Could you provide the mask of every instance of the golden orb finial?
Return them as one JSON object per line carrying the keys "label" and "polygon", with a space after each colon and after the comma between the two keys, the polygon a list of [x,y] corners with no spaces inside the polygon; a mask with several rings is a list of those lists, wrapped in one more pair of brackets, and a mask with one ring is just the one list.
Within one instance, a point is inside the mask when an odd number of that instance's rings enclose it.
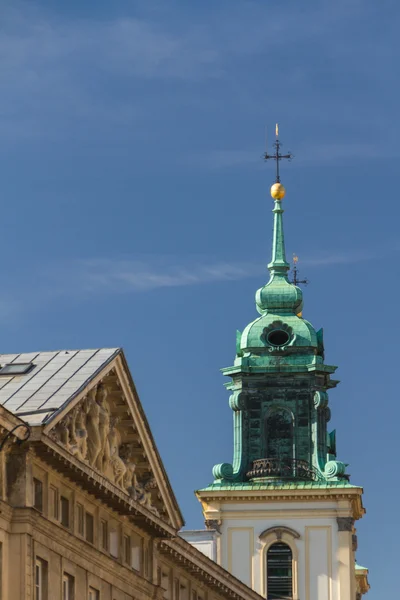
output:
{"label": "golden orb finial", "polygon": [[273,199],[277,201],[281,201],[284,197],[285,195],[285,189],[283,185],[279,182],[277,182],[272,185],[271,190],[271,195]]}

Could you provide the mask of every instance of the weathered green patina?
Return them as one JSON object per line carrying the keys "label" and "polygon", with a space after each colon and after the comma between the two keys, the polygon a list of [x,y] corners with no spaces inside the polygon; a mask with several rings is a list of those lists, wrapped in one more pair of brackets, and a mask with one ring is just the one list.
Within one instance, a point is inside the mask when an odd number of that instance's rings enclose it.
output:
{"label": "weathered green patina", "polygon": [[335,433],[328,433],[327,424],[331,418],[328,404],[328,391],[339,383],[331,378],[337,367],[324,364],[323,330],[316,331],[312,325],[302,317],[303,297],[301,289],[288,280],[289,265],[285,253],[282,201],[277,199],[273,208],[274,220],[272,259],[268,266],[270,277],[269,282],[256,292],[256,306],[260,316],[246,327],[242,333],[237,332],[235,361],[233,366],[221,370],[232,379],[226,386],[231,392],[230,405],[234,414],[234,456],[232,464],[225,463],[214,466],[213,473],[215,480],[207,490],[284,488],[293,489],[350,486],[344,463],[336,460]]}

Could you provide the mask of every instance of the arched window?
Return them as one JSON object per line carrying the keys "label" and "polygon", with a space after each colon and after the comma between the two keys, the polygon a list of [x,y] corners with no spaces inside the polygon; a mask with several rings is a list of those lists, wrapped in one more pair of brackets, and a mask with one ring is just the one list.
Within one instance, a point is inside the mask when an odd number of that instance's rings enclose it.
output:
{"label": "arched window", "polygon": [[294,458],[293,447],[293,422],[291,413],[288,410],[278,409],[269,414],[266,421],[266,458],[276,458],[280,459],[287,458],[292,459]]}
{"label": "arched window", "polygon": [[292,563],[292,550],[286,543],[278,542],[271,545],[267,552],[267,600],[287,600],[293,598],[293,586]]}

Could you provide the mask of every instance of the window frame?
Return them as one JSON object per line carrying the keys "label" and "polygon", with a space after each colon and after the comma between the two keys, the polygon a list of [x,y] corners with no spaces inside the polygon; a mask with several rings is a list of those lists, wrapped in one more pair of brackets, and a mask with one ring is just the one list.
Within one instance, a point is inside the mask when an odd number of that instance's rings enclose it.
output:
{"label": "window frame", "polygon": [[124,562],[130,566],[131,564],[131,547],[132,549],[131,536],[128,534],[124,534],[123,537],[123,558]]}
{"label": "window frame", "polygon": [[84,505],[81,503],[77,502],[76,505],[76,528],[75,528],[77,535],[82,536],[80,537],[85,538],[85,512]]}
{"label": "window frame", "polygon": [[[42,480],[36,477],[33,477],[33,507],[41,512],[43,512],[43,491],[44,487],[43,482]],[[38,506],[37,501],[36,503],[37,497],[37,489],[40,488],[40,506]]]}
{"label": "window frame", "polygon": [[88,589],[88,600],[100,600],[100,591],[97,589],[91,586],[89,586]]}
{"label": "window frame", "polygon": [[[94,544],[95,540],[95,518],[93,513],[89,511],[85,510],[84,517],[84,537],[87,542],[91,544]],[[91,520],[91,534],[90,539],[88,539],[88,516]]]}
{"label": "window frame", "polygon": [[[62,600],[75,600],[75,579],[73,576],[66,572],[63,573],[62,584]],[[65,591],[67,592],[65,595]]]}
{"label": "window frame", "polygon": [[34,600],[47,600],[47,561],[37,556],[35,558],[35,564],[34,587]]}
{"label": "window frame", "polygon": [[101,519],[100,522],[100,547],[103,551],[108,552],[109,550],[109,534],[108,521],[105,519]]}
{"label": "window frame", "polygon": [[[118,526],[114,525],[109,529],[109,553],[113,558],[118,559],[120,558],[120,532]],[[116,543],[114,545],[114,534],[115,536],[115,541]]]}
{"label": "window frame", "polygon": [[[67,528],[70,528],[70,501],[68,497],[64,495],[60,495],[60,499],[59,501],[60,505],[59,510],[59,520],[61,524],[62,525]],[[66,514],[64,511],[65,505],[67,510]],[[65,522],[64,523],[64,519],[65,515],[67,517]]]}
{"label": "window frame", "polygon": [[[293,600],[293,554],[289,545],[282,540],[275,540],[269,547],[266,553],[266,569],[267,591],[267,600],[275,600],[278,598],[284,598],[288,600]],[[268,589],[274,585],[278,586],[273,593]],[[279,546],[282,551],[274,553],[273,549]],[[285,571],[285,574],[281,573],[278,574],[278,571]],[[281,589],[278,588],[280,584]],[[288,588],[287,590],[281,588]]]}
{"label": "window frame", "polygon": [[130,565],[132,569],[141,574],[143,570],[146,577],[148,575],[148,567],[145,571],[144,556],[144,539],[138,534],[135,531],[131,536],[131,552]]}
{"label": "window frame", "polygon": [[53,520],[59,521],[60,506],[59,505],[59,490],[55,485],[50,484],[49,489],[49,515]]}
{"label": "window frame", "polygon": [[[24,375],[30,372],[34,365],[33,363],[20,363],[17,362],[13,363],[6,363],[0,367],[0,377],[5,375],[11,377],[20,375]],[[17,367],[17,369],[14,368]]]}
{"label": "window frame", "polygon": [[284,526],[270,527],[259,535],[260,545],[260,555],[262,567],[262,586],[261,595],[266,599],[268,594],[267,585],[267,552],[272,545],[278,542],[283,542],[291,549],[292,555],[292,593],[293,599],[298,598],[298,567],[299,553],[296,541],[301,538],[300,534],[291,528]]}

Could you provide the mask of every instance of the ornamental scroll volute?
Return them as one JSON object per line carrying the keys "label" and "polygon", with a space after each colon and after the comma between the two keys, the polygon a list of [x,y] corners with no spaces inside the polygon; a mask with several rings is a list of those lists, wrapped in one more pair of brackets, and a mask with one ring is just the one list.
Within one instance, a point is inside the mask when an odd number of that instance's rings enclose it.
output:
{"label": "ornamental scroll volute", "polygon": [[129,409],[124,400],[122,392],[109,384],[102,382],[90,390],[85,398],[70,411],[55,427],[50,434],[53,439],[64,446],[73,455],[91,466],[127,493],[134,499],[156,514],[159,513],[152,500],[152,490],[156,488],[155,481],[148,466],[143,466],[144,453],[137,435]]}

